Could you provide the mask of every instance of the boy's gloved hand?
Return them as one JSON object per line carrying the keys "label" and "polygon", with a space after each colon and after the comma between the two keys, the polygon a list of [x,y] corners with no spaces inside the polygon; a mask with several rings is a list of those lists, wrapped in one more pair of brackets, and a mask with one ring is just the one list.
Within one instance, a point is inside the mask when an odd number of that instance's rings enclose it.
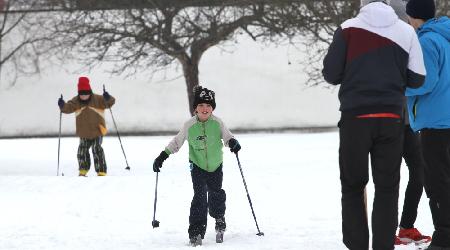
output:
{"label": "boy's gloved hand", "polygon": [[65,102],[61,96],[58,100],[58,105],[60,108],[61,109],[62,109],[65,103]]}
{"label": "boy's gloved hand", "polygon": [[236,152],[240,151],[241,147],[239,143],[236,139],[233,138],[229,140],[228,144],[230,148],[230,151],[233,153],[238,153]]}
{"label": "boy's gloved hand", "polygon": [[105,100],[106,101],[107,101],[111,98],[110,94],[106,91],[103,92],[103,96]]}
{"label": "boy's gloved hand", "polygon": [[164,151],[162,151],[158,157],[154,160],[153,167],[153,171],[156,172],[160,172],[160,167],[161,169],[163,162],[170,156]]}

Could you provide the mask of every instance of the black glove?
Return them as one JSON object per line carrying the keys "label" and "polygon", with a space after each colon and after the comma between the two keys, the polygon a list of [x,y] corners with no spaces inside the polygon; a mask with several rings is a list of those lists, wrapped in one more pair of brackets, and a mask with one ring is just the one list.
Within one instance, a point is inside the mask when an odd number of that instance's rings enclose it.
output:
{"label": "black glove", "polygon": [[65,103],[65,102],[61,96],[58,100],[58,105],[60,108],[61,109],[62,109]]}
{"label": "black glove", "polygon": [[103,92],[103,96],[105,100],[106,101],[107,101],[111,98],[110,94],[106,91]]}
{"label": "black glove", "polygon": [[156,172],[160,172],[160,167],[161,169],[163,162],[170,156],[164,151],[162,151],[158,157],[154,160],[153,167],[153,171]]}
{"label": "black glove", "polygon": [[241,148],[240,144],[239,143],[236,139],[232,138],[231,138],[228,143],[229,147],[230,147],[230,151],[233,153],[237,153]]}

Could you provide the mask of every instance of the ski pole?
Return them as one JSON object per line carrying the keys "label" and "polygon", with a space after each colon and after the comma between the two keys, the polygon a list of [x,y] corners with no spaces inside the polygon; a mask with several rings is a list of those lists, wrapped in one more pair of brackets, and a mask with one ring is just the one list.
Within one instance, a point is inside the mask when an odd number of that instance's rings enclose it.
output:
{"label": "ski pole", "polygon": [[[117,127],[111,107],[109,107],[109,108],[113,122],[114,125],[116,130],[117,134],[121,147],[126,163],[127,167],[124,169],[129,170],[130,170],[130,169],[125,152],[122,144],[118,128]],[[103,92],[107,91],[105,89],[105,85],[103,85]]]}
{"label": "ski pole", "polygon": [[[60,148],[61,132],[62,116],[62,111],[60,110],[59,122],[59,126],[58,143],[58,150],[57,167],[57,176],[59,176],[60,157]],[[62,100],[63,96],[61,93],[61,98]]]}
{"label": "ski pole", "polygon": [[156,212],[157,198],[157,194],[158,180],[159,172],[156,172],[156,183],[155,188],[154,205],[154,209],[152,225],[154,229],[155,228],[159,227],[160,222],[155,219]]}
{"label": "ski pole", "polygon": [[244,177],[243,172],[240,161],[238,155],[237,151],[236,153],[235,153],[238,164],[243,181],[247,195],[247,196],[255,222],[258,232],[256,235],[260,236],[264,236],[264,233],[260,231],[257,221],[255,213],[253,207],[252,203],[248,190],[246,182]]}

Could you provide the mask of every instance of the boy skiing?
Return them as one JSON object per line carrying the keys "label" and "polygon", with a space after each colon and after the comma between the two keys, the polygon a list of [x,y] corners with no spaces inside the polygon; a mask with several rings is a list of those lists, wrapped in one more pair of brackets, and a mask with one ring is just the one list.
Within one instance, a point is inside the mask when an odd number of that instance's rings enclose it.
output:
{"label": "boy skiing", "polygon": [[196,115],[187,121],[180,131],[154,161],[153,168],[154,172],[159,172],[163,163],[170,155],[179,151],[186,139],[189,145],[189,157],[194,194],[191,205],[190,211],[188,232],[191,246],[196,246],[201,245],[206,231],[208,209],[211,216],[215,218],[216,242],[220,244],[223,240],[223,234],[226,228],[225,217],[225,206],[226,196],[225,192],[222,188],[223,174],[222,170],[223,156],[222,150],[223,146],[222,139],[226,146],[230,147],[231,152],[236,153],[241,149],[240,145],[228,129],[219,118],[213,115],[212,112],[216,107],[215,98],[215,92],[198,86],[194,88],[194,101],[193,105]]}
{"label": "boy skiing", "polygon": [[89,150],[92,146],[92,151],[94,158],[95,172],[96,170],[98,176],[105,176],[107,173],[107,168],[103,149],[101,145],[103,136],[107,133],[104,117],[104,109],[109,108],[115,103],[115,98],[110,96],[108,92],[104,91],[103,96],[94,94],[89,83],[89,79],[86,77],[80,77],[78,83],[78,95],[76,96],[66,103],[61,96],[58,101],[58,105],[62,113],[68,114],[76,112],[76,133],[80,138],[80,142],[77,155],[79,166],[79,176],[86,176],[90,168],[91,164]]}

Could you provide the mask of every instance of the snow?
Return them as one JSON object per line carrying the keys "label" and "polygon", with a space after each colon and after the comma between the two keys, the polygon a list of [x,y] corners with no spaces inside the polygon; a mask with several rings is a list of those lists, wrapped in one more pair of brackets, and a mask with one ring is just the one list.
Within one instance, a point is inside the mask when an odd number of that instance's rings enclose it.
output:
{"label": "snow", "polygon": [[[123,137],[122,141],[132,171],[125,171],[126,164],[117,137],[105,137],[103,144],[108,164],[108,177],[97,177],[92,169],[87,178],[77,176],[76,150],[78,146],[78,138],[61,138],[61,170],[65,176],[56,176],[58,138],[0,140],[0,208],[0,250],[64,249],[104,250],[145,249],[189,249],[187,231],[190,202],[193,194],[187,160],[187,146],[166,161],[159,178],[157,213],[155,218],[161,222],[159,229],[152,229],[155,176],[151,167],[153,160],[170,140],[172,136]],[[226,218],[228,227],[223,244],[216,245],[212,219],[210,218],[204,245],[199,249],[330,249],[337,250],[345,248],[341,241],[340,190],[338,163],[338,132],[311,134],[288,133],[280,134],[238,134],[237,138],[243,147],[239,155],[259,225],[265,236],[261,237],[255,236],[257,232],[235,157],[228,149],[224,149],[224,188],[227,193],[227,207]],[[420,204],[416,226],[426,234],[431,234],[433,229],[431,215],[424,195]],[[402,166],[401,194],[399,204],[401,209],[408,175],[407,167]],[[368,188],[369,211],[373,197],[373,185],[369,184]],[[413,245],[395,248],[402,250],[414,249]]]}
{"label": "snow", "polygon": [[[200,64],[200,84],[215,91],[217,100],[216,114],[223,118],[231,129],[243,128],[247,129],[300,127],[335,126],[339,116],[337,90],[324,88],[323,86],[311,88],[305,86],[306,78],[303,68],[304,53],[288,45],[266,47],[242,36],[235,46],[225,46],[226,51],[222,48],[212,48],[205,53]],[[104,65],[89,72],[70,73],[55,67],[43,72],[40,77],[20,78],[15,87],[9,88],[0,84],[0,136],[58,135],[59,113],[57,100],[62,93],[66,101],[76,95],[76,84],[79,76],[85,75],[90,78],[93,91],[102,94],[102,84],[117,100],[113,110],[120,133],[137,132],[178,131],[183,122],[189,118],[188,102],[185,83],[179,66],[172,67],[151,77],[150,70],[143,71],[132,77],[126,79],[122,76],[112,76],[104,72],[109,69],[109,65]],[[74,115],[63,115],[62,133],[73,135],[75,130]],[[108,126],[112,127],[110,114],[105,114]],[[72,71],[76,69],[75,65],[69,64],[64,67]]]}

